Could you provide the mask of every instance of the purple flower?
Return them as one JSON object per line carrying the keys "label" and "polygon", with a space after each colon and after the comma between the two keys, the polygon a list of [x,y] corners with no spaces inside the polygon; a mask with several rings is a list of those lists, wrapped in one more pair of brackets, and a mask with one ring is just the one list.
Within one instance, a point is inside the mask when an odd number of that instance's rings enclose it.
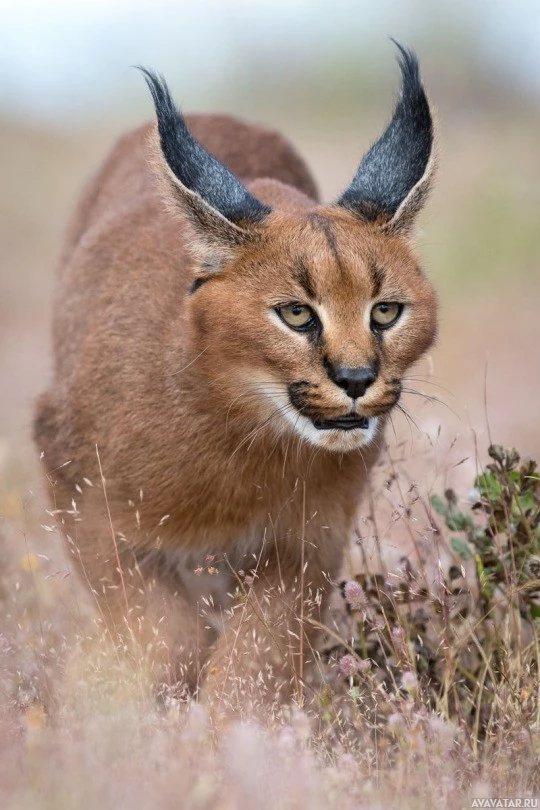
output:
{"label": "purple flower", "polygon": [[355,675],[359,671],[358,663],[355,657],[351,654],[346,654],[340,659],[339,664],[339,669],[341,674],[345,677],[351,677]]}
{"label": "purple flower", "polygon": [[345,599],[352,610],[365,610],[368,605],[368,600],[364,590],[358,582],[354,580],[350,580],[345,583],[344,590]]}

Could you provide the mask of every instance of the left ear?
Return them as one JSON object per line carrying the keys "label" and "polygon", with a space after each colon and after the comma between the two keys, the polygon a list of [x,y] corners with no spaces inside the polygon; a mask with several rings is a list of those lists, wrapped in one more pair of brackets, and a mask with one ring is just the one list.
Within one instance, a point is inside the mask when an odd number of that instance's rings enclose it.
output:
{"label": "left ear", "polygon": [[165,81],[145,68],[140,68],[147,82],[155,105],[159,143],[155,164],[163,195],[170,210],[180,213],[189,229],[188,244],[192,252],[207,270],[219,271],[222,261],[236,249],[257,239],[260,235],[263,221],[272,210],[255,198],[223,163],[211,154],[191,134],[180,111],[175,105]]}
{"label": "left ear", "polygon": [[414,53],[395,43],[400,52],[398,59],[402,76],[402,89],[390,123],[380,139],[372,146],[364,157],[351,184],[338,200],[336,204],[346,207],[366,221],[379,223],[384,230],[398,234],[407,234],[411,230],[415,217],[424,205],[431,187],[435,165],[433,122],[429,104],[420,77],[418,62]]}

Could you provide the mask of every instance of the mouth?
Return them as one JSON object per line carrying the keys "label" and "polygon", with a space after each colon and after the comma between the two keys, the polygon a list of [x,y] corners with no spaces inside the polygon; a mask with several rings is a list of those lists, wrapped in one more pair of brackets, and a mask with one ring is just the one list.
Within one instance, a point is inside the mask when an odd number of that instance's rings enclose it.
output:
{"label": "mouth", "polygon": [[369,419],[370,418],[354,414],[350,414],[334,419],[313,419],[313,424],[316,429],[321,430],[339,430],[348,431],[358,429],[367,430],[369,427]]}

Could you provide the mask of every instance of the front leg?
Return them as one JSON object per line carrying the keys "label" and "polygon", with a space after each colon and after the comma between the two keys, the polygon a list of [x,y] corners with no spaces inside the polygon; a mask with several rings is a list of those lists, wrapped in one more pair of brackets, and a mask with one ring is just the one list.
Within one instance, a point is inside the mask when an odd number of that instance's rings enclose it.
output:
{"label": "front leg", "polygon": [[317,632],[312,623],[313,618],[320,624],[326,605],[331,584],[325,575],[315,554],[302,565],[300,558],[294,566],[288,559],[286,572],[273,558],[260,562],[253,574],[240,584],[240,599],[227,619],[208,664],[207,677],[202,693],[202,700],[217,721],[230,716],[265,716],[274,708],[292,699],[302,705],[310,688],[306,683],[306,671],[315,659],[314,646]]}

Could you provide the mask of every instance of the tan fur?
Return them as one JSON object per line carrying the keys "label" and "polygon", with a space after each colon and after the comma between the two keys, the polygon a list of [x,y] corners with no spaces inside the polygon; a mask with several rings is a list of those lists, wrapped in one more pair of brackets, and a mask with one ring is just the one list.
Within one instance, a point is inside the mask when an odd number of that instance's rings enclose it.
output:
{"label": "tan fur", "polygon": [[[224,117],[194,116],[187,119],[192,133],[245,183],[253,195],[273,208],[271,215],[232,248],[220,242],[219,219],[199,231],[190,222],[173,180],[161,166],[161,186],[166,185],[167,207],[149,162],[155,130],[146,126],[122,138],[80,202],[62,256],[54,322],[55,369],[52,384],[40,400],[34,429],[67,541],[84,579],[94,591],[110,631],[138,640],[154,660],[194,684],[208,655],[206,697],[221,702],[250,672],[258,676],[261,693],[269,681],[285,695],[297,688],[313,638],[308,614],[322,621],[329,581],[337,576],[367,473],[376,458],[385,415],[394,400],[390,385],[431,344],[435,333],[435,297],[405,239],[394,236],[340,208],[316,203],[316,188],[302,161],[280,136]],[[373,357],[375,342],[367,321],[372,302],[371,267],[384,269],[384,284],[377,300],[407,299],[411,310],[399,325],[385,333],[380,375],[360,404],[363,415],[381,417],[376,439],[366,448],[350,436],[326,437],[318,447],[298,428],[298,414],[282,415],[290,382],[304,380],[314,384],[311,405],[328,418],[348,412],[347,395],[329,379],[315,346],[280,323],[271,307],[295,299],[317,307],[325,328],[325,354],[346,366],[362,366]],[[204,565],[205,554],[216,554],[222,569],[253,571],[246,600],[229,619],[213,648],[207,619],[197,619],[193,569]],[[293,274],[298,263],[308,264],[316,298],[310,302]],[[215,272],[216,276],[192,295],[187,294],[195,274]],[[215,265],[201,266],[201,243]],[[207,573],[199,581],[213,585]]]}

